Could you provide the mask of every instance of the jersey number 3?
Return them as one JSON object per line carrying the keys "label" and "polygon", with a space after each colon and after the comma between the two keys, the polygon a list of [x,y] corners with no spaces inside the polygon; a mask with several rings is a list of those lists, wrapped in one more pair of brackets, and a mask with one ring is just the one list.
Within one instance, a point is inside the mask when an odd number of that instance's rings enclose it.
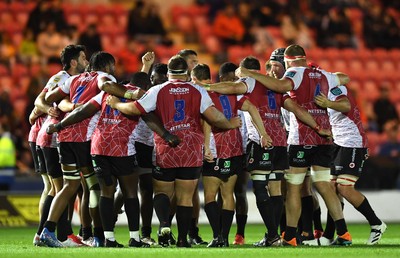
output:
{"label": "jersey number 3", "polygon": [[184,120],[185,116],[185,109],[184,111],[185,105],[185,100],[176,100],[174,101],[175,113],[174,118],[174,122],[179,122]]}

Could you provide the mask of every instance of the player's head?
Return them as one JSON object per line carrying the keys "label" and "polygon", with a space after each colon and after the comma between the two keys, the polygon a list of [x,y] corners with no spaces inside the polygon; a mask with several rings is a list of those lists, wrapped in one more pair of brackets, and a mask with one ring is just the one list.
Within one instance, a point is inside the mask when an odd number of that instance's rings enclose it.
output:
{"label": "player's head", "polygon": [[184,50],[180,50],[177,55],[181,56],[182,57],[185,59],[188,65],[188,67],[189,73],[199,62],[197,54],[194,50],[188,49],[182,49]]}
{"label": "player's head", "polygon": [[285,66],[284,57],[285,48],[279,48],[277,49],[276,49],[272,52],[268,63],[269,63],[270,67],[266,67],[266,71],[267,71],[269,75],[274,76],[276,75],[279,79],[280,78],[284,75],[285,70]]}
{"label": "player's head", "polygon": [[239,66],[242,67],[246,68],[246,69],[259,71],[261,68],[261,66],[259,60],[253,56],[247,56],[249,57],[245,57],[240,63]]}
{"label": "player's head", "polygon": [[91,71],[101,71],[106,72],[113,75],[115,71],[115,60],[113,56],[109,53],[102,51],[98,51],[100,52],[95,52],[91,57],[89,62],[89,66],[88,70]]}
{"label": "player's head", "polygon": [[188,71],[188,66],[184,58],[178,55],[174,55],[176,56],[171,57],[168,63],[168,76],[170,77],[184,79],[184,77],[187,81]]}
{"label": "player's head", "polygon": [[71,69],[71,68],[75,68],[76,69],[76,73],[80,73],[84,71],[86,66],[87,66],[88,62],[86,58],[85,51],[86,50],[85,46],[81,45],[67,45],[61,52],[60,57],[63,68],[63,70],[67,71]]}
{"label": "player's head", "polygon": [[131,78],[130,83],[146,91],[152,86],[150,79],[147,73],[143,72],[137,72],[133,74]]}
{"label": "player's head", "polygon": [[219,73],[219,78],[221,82],[230,81],[235,81],[239,78],[235,75],[235,72],[238,67],[236,64],[229,62],[225,62],[220,66]]}
{"label": "player's head", "polygon": [[284,55],[285,67],[288,68],[294,66],[307,66],[306,58],[306,54],[303,48],[299,45],[291,45],[287,47],[284,53]]}
{"label": "player's head", "polygon": [[158,63],[153,66],[150,78],[152,85],[157,85],[166,82],[168,79],[167,72],[168,74],[168,69],[167,64],[162,63]]}
{"label": "player's head", "polygon": [[195,77],[198,81],[202,82],[205,81],[210,81],[211,79],[211,74],[209,66],[206,64],[198,64],[192,69],[191,74],[192,81]]}

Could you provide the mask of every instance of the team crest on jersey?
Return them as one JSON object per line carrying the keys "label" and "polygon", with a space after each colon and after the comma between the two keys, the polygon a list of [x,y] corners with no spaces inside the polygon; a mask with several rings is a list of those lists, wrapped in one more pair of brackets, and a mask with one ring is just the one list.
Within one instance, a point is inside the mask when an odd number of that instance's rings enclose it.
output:
{"label": "team crest on jersey", "polygon": [[340,88],[336,87],[330,90],[330,91],[333,95],[338,96],[342,94],[342,90]]}
{"label": "team crest on jersey", "polygon": [[53,81],[55,83],[59,82],[61,78],[58,76],[54,78]]}
{"label": "team crest on jersey", "polygon": [[304,152],[302,151],[298,151],[297,154],[297,158],[301,159],[304,158]]}
{"label": "team crest on jersey", "polygon": [[263,153],[262,158],[262,160],[269,160],[269,153]]}
{"label": "team crest on jersey", "polygon": [[231,162],[229,161],[224,161],[224,168],[230,168]]}
{"label": "team crest on jersey", "polygon": [[294,78],[293,77],[295,76],[296,72],[297,71],[290,71],[286,73],[284,77]]}

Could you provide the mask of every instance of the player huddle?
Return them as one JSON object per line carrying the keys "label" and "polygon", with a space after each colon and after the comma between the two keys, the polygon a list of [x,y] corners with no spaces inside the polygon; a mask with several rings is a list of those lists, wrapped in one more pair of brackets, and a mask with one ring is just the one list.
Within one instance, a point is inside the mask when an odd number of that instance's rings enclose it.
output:
{"label": "player huddle", "polygon": [[[352,245],[352,239],[343,216],[341,201],[343,197],[365,216],[371,226],[371,232],[367,244],[372,245],[378,243],[387,226],[377,217],[367,200],[354,186],[361,174],[364,161],[368,156],[367,141],[353,97],[344,85],[350,80],[346,74],[328,72],[307,63],[305,50],[297,44],[275,50],[266,64],[267,74],[261,74],[260,62],[252,56],[244,58],[239,64],[225,63],[219,68],[219,83],[213,83],[209,65],[198,63],[197,54],[192,50],[182,50],[166,64],[154,64],[155,55],[151,52],[144,54],[142,71],[134,74],[129,82],[118,83],[114,75],[115,61],[113,56],[105,52],[96,52],[87,62],[83,45],[69,45],[61,53],[63,70],[52,77],[37,98],[30,119],[32,126],[29,141],[34,158],[36,172],[41,173],[45,186],[41,198],[39,227],[34,239],[34,245],[54,247],[72,247],[84,245],[96,247],[123,247],[115,238],[114,229],[118,214],[123,204],[128,221],[130,247],[149,247],[153,245],[184,247],[203,245],[210,247],[228,247],[230,242],[228,237],[236,210],[237,230],[233,244],[240,245],[245,244],[245,228],[247,217],[246,185],[251,177],[257,207],[266,228],[265,236],[253,246],[262,247],[313,245]],[[207,243],[199,235],[197,226],[199,210],[198,181],[203,183],[205,204],[204,209],[213,232],[213,239]],[[77,237],[71,230],[71,207],[79,197],[81,229]],[[326,228],[322,228],[318,203],[313,188],[321,195],[329,211]],[[157,242],[151,238],[151,222],[153,207],[160,223],[157,232]],[[174,215],[177,223],[177,238],[170,230]],[[140,216],[143,224],[140,233]],[[142,196],[139,204],[138,191]]]}

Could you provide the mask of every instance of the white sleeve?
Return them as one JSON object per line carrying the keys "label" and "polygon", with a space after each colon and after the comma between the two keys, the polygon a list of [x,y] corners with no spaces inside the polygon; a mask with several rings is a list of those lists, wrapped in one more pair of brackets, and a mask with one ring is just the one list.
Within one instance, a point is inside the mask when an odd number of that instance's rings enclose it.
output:
{"label": "white sleeve", "polygon": [[149,89],[137,102],[145,111],[147,113],[148,113],[155,110],[156,109],[156,105],[157,97],[162,85],[158,85]]}
{"label": "white sleeve", "polygon": [[103,97],[105,92],[103,91],[101,91],[101,92],[92,98],[92,100],[99,104],[100,105],[101,105]]}
{"label": "white sleeve", "polygon": [[328,94],[328,99],[332,101],[335,101],[338,97],[343,96],[347,96],[348,92],[346,87],[342,85],[341,85],[337,87],[331,88]]}
{"label": "white sleeve", "polygon": [[99,72],[99,74],[97,78],[98,85],[100,80],[100,79],[105,77],[115,83],[117,82],[116,78],[113,76],[107,73]]}
{"label": "white sleeve", "polygon": [[293,67],[286,70],[286,71],[283,77],[284,78],[290,79],[293,83],[293,90],[297,90],[299,87],[303,79],[304,69],[306,68],[298,67]]}
{"label": "white sleeve", "polygon": [[203,114],[207,108],[214,105],[214,104],[209,95],[207,91],[201,87],[196,88],[200,91],[201,95],[201,100],[200,113],[202,113]]}
{"label": "white sleeve", "polygon": [[246,93],[251,93],[254,89],[256,82],[257,81],[253,78],[249,77],[243,77],[245,78],[241,78],[237,81],[240,82],[242,82],[246,85],[247,89]]}
{"label": "white sleeve", "polygon": [[72,79],[76,76],[73,76],[69,78],[64,82],[65,83],[59,84],[59,88],[66,94],[69,94],[70,92],[70,88],[72,81]]}
{"label": "white sleeve", "polygon": [[323,74],[326,76],[328,83],[330,89],[335,87],[339,86],[340,82],[339,78],[336,74],[322,70]]}

